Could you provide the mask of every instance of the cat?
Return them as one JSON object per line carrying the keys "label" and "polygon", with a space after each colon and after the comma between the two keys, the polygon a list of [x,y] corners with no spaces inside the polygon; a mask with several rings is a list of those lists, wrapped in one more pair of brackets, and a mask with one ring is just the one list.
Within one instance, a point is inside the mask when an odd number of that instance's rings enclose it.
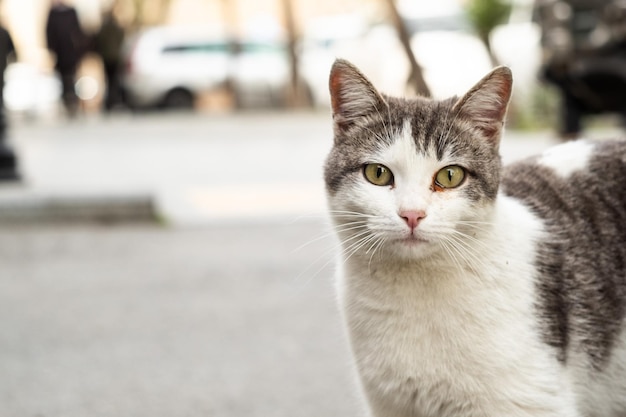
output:
{"label": "cat", "polygon": [[464,95],[443,100],[391,97],[379,92],[353,64],[339,58],[332,66],[329,83],[335,141],[323,167],[329,212],[342,249],[338,261],[337,293],[355,363],[368,407],[374,417],[514,417],[592,417],[626,416],[626,149],[626,141],[578,141],[557,145],[543,154],[502,167],[499,146],[512,89],[512,72],[506,67],[495,68]]}

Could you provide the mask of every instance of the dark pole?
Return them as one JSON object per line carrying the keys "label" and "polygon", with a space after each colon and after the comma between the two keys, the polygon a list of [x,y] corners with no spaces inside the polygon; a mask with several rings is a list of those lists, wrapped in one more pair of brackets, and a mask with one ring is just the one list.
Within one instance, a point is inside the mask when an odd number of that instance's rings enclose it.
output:
{"label": "dark pole", "polygon": [[17,168],[17,159],[16,155],[12,149],[8,144],[6,139],[8,127],[3,98],[4,80],[4,75],[9,55],[14,55],[15,49],[10,34],[4,27],[0,26],[0,181],[19,180],[19,176]]}
{"label": "dark pole", "polygon": [[2,131],[0,138],[0,181],[20,180],[20,178],[17,167],[17,157],[12,148],[8,144],[6,138],[6,133],[7,127],[5,111],[3,106],[2,106],[0,118],[0,123]]}
{"label": "dark pole", "polygon": [[408,59],[410,63],[411,71],[408,82],[415,90],[419,94],[426,97],[432,96],[423,76],[421,68],[417,61],[410,44],[410,36],[403,20],[398,11],[394,0],[386,0],[391,16],[393,22]]}
{"label": "dark pole", "polygon": [[0,137],[0,181],[4,181],[19,180],[20,178],[18,171],[17,157],[14,151],[8,144],[6,138],[6,117],[4,113],[4,107],[0,111],[2,114],[0,117],[0,123],[3,133]]}

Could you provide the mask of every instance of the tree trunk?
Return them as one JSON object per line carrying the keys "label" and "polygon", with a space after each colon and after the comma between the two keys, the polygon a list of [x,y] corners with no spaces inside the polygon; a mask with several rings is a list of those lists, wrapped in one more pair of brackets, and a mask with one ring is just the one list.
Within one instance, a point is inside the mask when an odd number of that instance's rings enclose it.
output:
{"label": "tree trunk", "polygon": [[494,52],[490,41],[489,35],[487,35],[481,38],[489,56],[491,63],[494,68],[501,65],[498,58],[497,57]]}
{"label": "tree trunk", "polygon": [[[234,56],[239,53],[236,40],[238,36],[239,18],[237,10],[237,2],[234,0],[222,0],[222,12],[223,20],[226,24],[229,45],[228,46],[230,56]],[[236,109],[240,109],[242,105],[241,101],[239,100],[234,81],[232,71],[229,70],[226,80],[223,87],[225,92]]]}
{"label": "tree trunk", "polygon": [[297,48],[298,36],[296,32],[295,22],[293,14],[292,0],[282,0],[283,10],[288,39],[287,40],[288,55],[290,70],[290,78],[289,89],[287,93],[287,104],[291,107],[307,107],[311,106],[310,98],[306,92],[300,77],[298,54]]}
{"label": "tree trunk", "polygon": [[427,97],[431,96],[430,90],[425,82],[421,68],[417,61],[410,44],[410,36],[406,27],[399,13],[394,0],[386,0],[390,11],[392,20],[404,49],[410,64],[411,70],[407,83],[412,86],[417,93],[423,96]]}

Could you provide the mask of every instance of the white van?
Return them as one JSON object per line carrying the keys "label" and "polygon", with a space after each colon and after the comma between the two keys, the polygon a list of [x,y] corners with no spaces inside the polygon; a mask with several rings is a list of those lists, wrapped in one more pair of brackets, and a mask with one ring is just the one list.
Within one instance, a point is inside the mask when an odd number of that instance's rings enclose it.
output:
{"label": "white van", "polygon": [[288,83],[289,69],[286,50],[282,44],[276,42],[246,41],[233,42],[224,36],[218,35],[201,28],[159,27],[145,30],[130,39],[125,46],[122,85],[127,103],[132,106],[139,107],[160,106],[164,107],[191,108],[199,95],[219,88],[228,83],[232,84],[239,104],[245,104],[254,101],[263,100],[272,105],[282,104]]}

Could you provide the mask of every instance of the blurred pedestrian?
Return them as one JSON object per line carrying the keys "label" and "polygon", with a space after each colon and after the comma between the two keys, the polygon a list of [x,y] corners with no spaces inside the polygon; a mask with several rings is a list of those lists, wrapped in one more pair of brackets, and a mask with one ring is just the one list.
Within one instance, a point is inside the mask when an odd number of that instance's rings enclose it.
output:
{"label": "blurred pedestrian", "polygon": [[561,96],[559,120],[559,133],[562,139],[567,140],[578,138],[583,130],[583,118],[589,114],[618,113],[622,118],[626,118],[626,4],[612,0],[535,0],[534,18],[541,28],[542,62],[541,75],[544,80],[556,86]]}
{"label": "blurred pedestrian", "polygon": [[46,31],[47,47],[55,56],[55,68],[61,78],[62,86],[62,97],[64,105],[70,116],[75,116],[79,106],[79,100],[75,91],[75,79],[78,66],[86,50],[87,44],[87,38],[83,32],[75,9],[65,4],[63,0],[52,0],[46,24]]}
{"label": "blurred pedestrian", "polygon": [[103,65],[106,84],[106,91],[104,103],[104,107],[106,111],[110,111],[115,106],[122,103],[122,94],[120,82],[120,74],[121,52],[125,34],[124,30],[117,20],[111,7],[104,15],[101,27],[95,36],[94,43],[96,52],[100,55]]}
{"label": "blurred pedestrian", "polygon": [[0,24],[0,180],[18,179],[16,158],[14,153],[7,143],[7,120],[5,112],[3,92],[4,92],[4,74],[10,60],[14,60],[16,56],[14,44],[10,33]]}
{"label": "blurred pedestrian", "polygon": [[10,33],[0,24],[0,143],[6,138],[7,125],[4,104],[3,92],[4,90],[4,74],[10,59],[15,59],[15,47]]}

